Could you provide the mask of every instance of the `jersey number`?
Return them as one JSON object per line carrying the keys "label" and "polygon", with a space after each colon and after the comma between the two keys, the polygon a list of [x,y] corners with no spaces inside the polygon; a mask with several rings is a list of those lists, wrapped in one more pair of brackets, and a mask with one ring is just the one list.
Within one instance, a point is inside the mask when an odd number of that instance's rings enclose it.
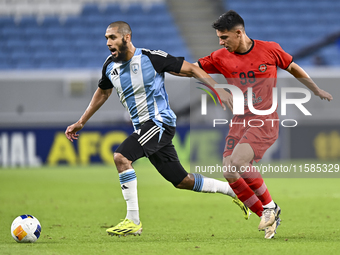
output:
{"label": "jersey number", "polygon": [[249,71],[247,74],[243,72],[242,72],[239,74],[240,82],[242,85],[246,85],[249,81],[249,83],[254,83],[255,81],[255,73],[253,71]]}
{"label": "jersey number", "polygon": [[228,139],[227,144],[227,149],[230,150],[234,149],[235,145],[235,140],[231,138],[232,139]]}

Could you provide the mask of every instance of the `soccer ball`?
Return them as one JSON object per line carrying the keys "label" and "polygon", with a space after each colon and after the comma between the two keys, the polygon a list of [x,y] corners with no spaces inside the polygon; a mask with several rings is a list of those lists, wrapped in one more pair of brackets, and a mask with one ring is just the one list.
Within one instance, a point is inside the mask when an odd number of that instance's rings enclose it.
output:
{"label": "soccer ball", "polygon": [[27,215],[22,215],[17,217],[13,222],[11,226],[11,233],[14,240],[20,243],[34,243],[39,238],[41,230],[41,225],[39,221],[34,216],[26,214]]}

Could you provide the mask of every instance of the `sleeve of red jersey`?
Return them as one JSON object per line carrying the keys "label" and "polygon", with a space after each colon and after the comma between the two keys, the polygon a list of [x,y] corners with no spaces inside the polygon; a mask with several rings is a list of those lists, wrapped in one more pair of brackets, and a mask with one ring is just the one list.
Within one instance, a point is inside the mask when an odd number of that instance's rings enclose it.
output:
{"label": "sleeve of red jersey", "polygon": [[276,62],[277,66],[284,70],[288,68],[289,66],[293,61],[293,57],[289,54],[283,50],[279,44],[275,42],[271,42],[273,49],[272,47],[273,52]]}
{"label": "sleeve of red jersey", "polygon": [[199,66],[207,73],[215,74],[220,73],[221,73],[214,65],[213,52],[211,55],[201,58],[198,61]]}

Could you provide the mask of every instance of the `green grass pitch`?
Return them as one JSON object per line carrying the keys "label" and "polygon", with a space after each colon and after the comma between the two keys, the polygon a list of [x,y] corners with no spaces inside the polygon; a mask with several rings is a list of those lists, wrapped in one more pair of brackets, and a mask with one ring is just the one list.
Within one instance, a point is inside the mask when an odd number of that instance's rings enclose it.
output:
{"label": "green grass pitch", "polygon": [[[244,220],[240,209],[231,202],[231,198],[218,194],[204,194],[174,189],[171,184],[165,181],[149,163],[142,161],[135,165],[138,181],[140,214],[143,225],[143,232],[141,236],[113,237],[107,235],[104,229],[116,224],[125,217],[125,202],[121,193],[118,176],[115,168],[107,166],[68,167],[19,169],[0,169],[0,254],[41,254],[45,255],[56,254],[195,254],[340,254],[340,179],[278,179],[272,178],[264,179],[274,199],[282,208],[282,224],[278,229],[278,233],[273,240],[264,240],[264,233],[256,230],[260,219],[253,214],[248,221]],[[43,226],[40,239],[35,244],[18,244],[11,238],[10,225],[14,218],[22,214],[31,214],[38,218]]]}

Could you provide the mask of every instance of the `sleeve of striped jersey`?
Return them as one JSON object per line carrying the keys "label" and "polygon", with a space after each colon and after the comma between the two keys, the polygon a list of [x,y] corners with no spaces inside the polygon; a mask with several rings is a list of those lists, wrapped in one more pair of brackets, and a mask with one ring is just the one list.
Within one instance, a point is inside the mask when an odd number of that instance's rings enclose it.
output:
{"label": "sleeve of striped jersey", "polygon": [[198,61],[199,66],[207,73],[215,74],[218,73],[222,73],[214,66],[214,62],[215,62],[213,58],[214,51],[211,55],[201,58]]}
{"label": "sleeve of striped jersey", "polygon": [[113,88],[113,85],[110,80],[106,75],[106,72],[108,64],[111,62],[109,58],[105,61],[105,62],[102,69],[102,76],[99,81],[98,83],[98,87],[99,87],[104,90],[107,89]]}
{"label": "sleeve of striped jersey", "polygon": [[283,50],[279,44],[275,42],[270,42],[272,45],[272,50],[276,63],[276,65],[282,69],[286,70],[291,63],[292,63],[293,59],[293,57],[289,54]]}
{"label": "sleeve of striped jersey", "polygon": [[142,52],[145,55],[149,58],[153,66],[157,73],[170,72],[172,72],[179,73],[183,64],[184,60],[184,57],[175,57],[163,51],[159,50],[149,50],[143,49]]}

